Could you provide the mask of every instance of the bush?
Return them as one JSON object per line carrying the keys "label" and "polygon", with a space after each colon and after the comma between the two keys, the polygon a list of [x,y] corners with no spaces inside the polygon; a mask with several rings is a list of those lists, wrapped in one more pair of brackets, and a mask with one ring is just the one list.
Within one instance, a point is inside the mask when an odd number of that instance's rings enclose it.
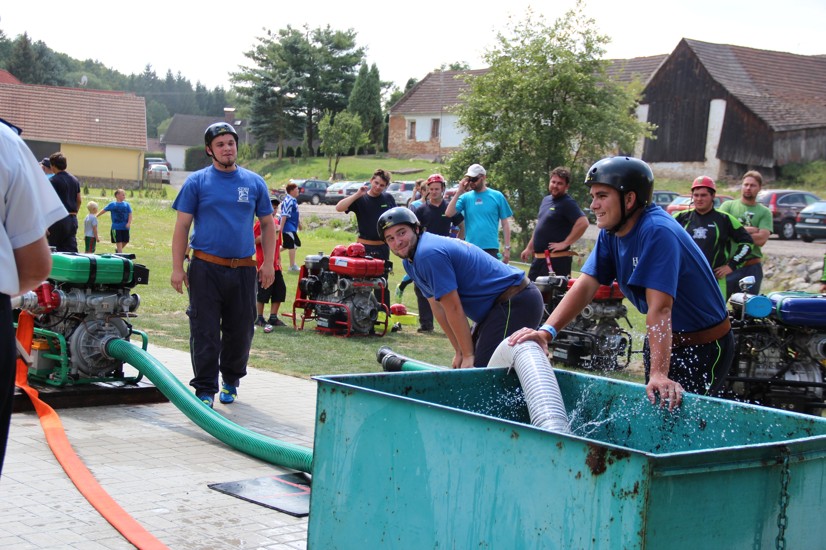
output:
{"label": "bush", "polygon": [[796,187],[819,189],[826,188],[826,161],[820,160],[809,163],[803,164],[789,164],[781,168],[781,179]]}

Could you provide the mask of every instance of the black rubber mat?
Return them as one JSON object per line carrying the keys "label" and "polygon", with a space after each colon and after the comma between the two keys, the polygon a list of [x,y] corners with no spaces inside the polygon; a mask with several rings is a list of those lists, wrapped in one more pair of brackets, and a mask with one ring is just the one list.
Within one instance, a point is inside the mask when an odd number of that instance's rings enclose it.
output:
{"label": "black rubber mat", "polygon": [[299,472],[297,473],[270,476],[240,481],[210,484],[209,488],[247,501],[297,517],[305,517],[309,515],[311,478],[306,474]]}

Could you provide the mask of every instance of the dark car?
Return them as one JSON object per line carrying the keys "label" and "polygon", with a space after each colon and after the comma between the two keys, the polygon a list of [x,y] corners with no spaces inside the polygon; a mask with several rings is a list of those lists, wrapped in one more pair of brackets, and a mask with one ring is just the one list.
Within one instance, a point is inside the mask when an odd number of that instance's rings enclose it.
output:
{"label": "dark car", "polygon": [[293,183],[297,184],[299,189],[299,193],[296,200],[299,204],[308,202],[314,205],[324,203],[329,185],[329,182],[321,180],[308,179],[306,180],[289,180]]}
{"label": "dark car", "polygon": [[773,233],[777,234],[780,238],[785,240],[796,239],[797,235],[795,226],[798,214],[807,206],[821,199],[818,196],[810,192],[797,190],[782,189],[778,190],[763,190],[758,193],[756,200],[768,208],[772,212],[773,220]]}
{"label": "dark car", "polygon": [[678,192],[672,191],[655,190],[653,193],[653,202],[664,209],[680,194]]}
{"label": "dark car", "polygon": [[817,201],[802,209],[798,215],[795,227],[796,232],[804,242],[811,242],[816,239],[826,239],[826,201]]}

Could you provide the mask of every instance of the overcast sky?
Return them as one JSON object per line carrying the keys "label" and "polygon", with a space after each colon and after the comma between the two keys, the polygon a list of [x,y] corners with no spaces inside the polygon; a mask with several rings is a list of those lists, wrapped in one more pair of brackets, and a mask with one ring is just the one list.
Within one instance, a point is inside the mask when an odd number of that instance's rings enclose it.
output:
{"label": "overcast sky", "polygon": [[[573,6],[575,0],[513,0],[490,2],[463,0],[421,0],[407,4],[372,0],[349,1],[321,0],[264,3],[205,0],[198,2],[170,2],[142,5],[93,0],[70,3],[47,0],[32,3],[7,0],[0,10],[0,29],[11,39],[26,31],[33,40],[42,40],[52,49],[82,60],[92,58],[125,74],[141,73],[148,62],[162,79],[169,69],[205,86],[229,86],[229,74],[247,61],[243,54],[253,47],[266,28],[275,31],[287,26],[316,28],[328,25],[335,30],[354,29],[358,46],[366,47],[367,63],[377,65],[381,78],[403,87],[410,77],[420,79],[443,64],[466,62],[473,68],[484,68],[483,53],[494,44],[496,33],[507,29],[508,17],[524,20],[529,6],[552,22]],[[682,38],[805,54],[826,54],[826,0],[748,1],[714,0],[589,0],[585,11],[595,19],[600,32],[611,37],[606,58],[622,58],[670,53]]]}

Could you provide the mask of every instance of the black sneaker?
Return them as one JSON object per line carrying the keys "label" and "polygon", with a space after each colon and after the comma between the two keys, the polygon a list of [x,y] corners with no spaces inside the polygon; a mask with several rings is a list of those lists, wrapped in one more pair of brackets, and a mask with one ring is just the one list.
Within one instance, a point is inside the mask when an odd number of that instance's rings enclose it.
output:
{"label": "black sneaker", "polygon": [[417,329],[418,334],[419,333],[432,333],[434,330],[432,326],[430,327],[423,326]]}
{"label": "black sneaker", "polygon": [[271,316],[268,321],[268,324],[272,325],[274,327],[286,326],[286,323],[285,323],[278,318],[274,316]]}

